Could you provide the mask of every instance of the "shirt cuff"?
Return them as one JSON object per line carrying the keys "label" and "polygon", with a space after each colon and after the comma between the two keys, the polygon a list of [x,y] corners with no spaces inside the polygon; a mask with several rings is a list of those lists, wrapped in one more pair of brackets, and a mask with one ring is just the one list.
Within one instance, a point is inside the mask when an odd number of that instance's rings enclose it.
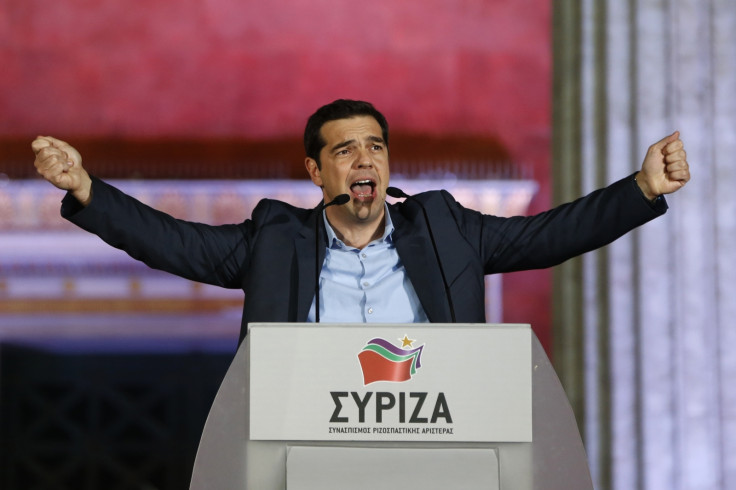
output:
{"label": "shirt cuff", "polygon": [[643,200],[653,209],[657,209],[664,204],[665,200],[664,195],[659,195],[652,199],[648,199],[639,186],[636,180],[637,173],[634,173],[631,179],[632,183],[636,189]]}

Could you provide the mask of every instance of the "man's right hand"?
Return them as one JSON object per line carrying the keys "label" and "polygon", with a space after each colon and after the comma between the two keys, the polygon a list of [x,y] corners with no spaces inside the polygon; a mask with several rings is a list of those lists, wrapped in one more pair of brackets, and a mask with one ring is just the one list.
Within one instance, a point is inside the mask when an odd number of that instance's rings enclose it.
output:
{"label": "man's right hand", "polygon": [[34,164],[39,174],[45,179],[60,189],[68,191],[82,204],[86,206],[92,199],[91,191],[92,183],[90,176],[82,166],[82,158],[78,151],[66,142],[47,136],[39,136],[32,142],[32,148],[36,156]]}

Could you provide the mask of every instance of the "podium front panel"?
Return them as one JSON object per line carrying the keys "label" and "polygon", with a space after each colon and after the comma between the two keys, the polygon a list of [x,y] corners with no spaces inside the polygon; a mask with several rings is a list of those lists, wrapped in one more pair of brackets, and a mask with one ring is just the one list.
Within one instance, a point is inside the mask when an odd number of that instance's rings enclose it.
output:
{"label": "podium front panel", "polygon": [[252,440],[315,440],[501,442],[528,442],[532,440],[531,331],[529,325],[457,325],[450,327],[434,324],[359,325],[351,324],[253,324],[250,328],[250,436]]}

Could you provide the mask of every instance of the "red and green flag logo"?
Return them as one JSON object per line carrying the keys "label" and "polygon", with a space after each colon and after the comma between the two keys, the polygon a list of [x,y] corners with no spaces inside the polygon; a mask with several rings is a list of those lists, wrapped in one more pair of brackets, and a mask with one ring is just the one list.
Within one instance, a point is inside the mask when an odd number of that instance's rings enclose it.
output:
{"label": "red and green flag logo", "polygon": [[381,338],[375,338],[367,342],[359,354],[358,357],[363,373],[364,385],[379,381],[401,382],[409,380],[421,366],[421,354],[425,344],[416,348],[412,348],[413,341],[405,335],[401,340],[402,346],[396,346]]}

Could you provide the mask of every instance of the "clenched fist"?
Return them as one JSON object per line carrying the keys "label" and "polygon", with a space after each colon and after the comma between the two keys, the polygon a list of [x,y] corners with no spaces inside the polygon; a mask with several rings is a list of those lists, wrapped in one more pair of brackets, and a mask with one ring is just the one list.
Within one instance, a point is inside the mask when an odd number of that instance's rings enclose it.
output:
{"label": "clenched fist", "polygon": [[34,164],[39,174],[45,179],[60,189],[68,191],[83,205],[87,205],[91,200],[91,179],[82,165],[82,158],[78,151],[66,142],[47,136],[39,136],[32,143],[32,148],[36,156]]}
{"label": "clenched fist", "polygon": [[650,146],[641,168],[636,177],[637,182],[645,196],[651,200],[660,195],[672,193],[680,189],[690,180],[690,172],[685,149],[679,133],[677,131]]}

